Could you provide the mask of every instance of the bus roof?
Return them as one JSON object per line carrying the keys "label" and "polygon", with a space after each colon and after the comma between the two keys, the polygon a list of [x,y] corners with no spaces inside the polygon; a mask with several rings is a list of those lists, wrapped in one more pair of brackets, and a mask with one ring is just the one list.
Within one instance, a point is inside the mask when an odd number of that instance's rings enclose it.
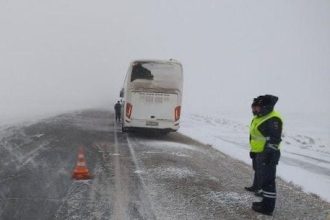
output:
{"label": "bus roof", "polygon": [[146,59],[142,59],[140,60],[135,60],[131,62],[131,65],[134,65],[140,63],[140,64],[151,63],[167,64],[171,63],[176,64],[183,66],[182,65],[179,61],[178,61],[174,59],[164,60],[158,60]]}

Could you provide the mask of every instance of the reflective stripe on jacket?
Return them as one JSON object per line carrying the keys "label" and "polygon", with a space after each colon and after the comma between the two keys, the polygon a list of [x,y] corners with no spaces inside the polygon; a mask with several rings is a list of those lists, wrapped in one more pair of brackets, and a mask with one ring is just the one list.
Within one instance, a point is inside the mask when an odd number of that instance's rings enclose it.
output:
{"label": "reflective stripe on jacket", "polygon": [[252,121],[250,127],[250,142],[251,152],[260,153],[258,152],[263,152],[265,145],[269,137],[264,137],[260,131],[258,129],[260,125],[269,119],[275,117],[279,118],[282,122],[282,119],[279,113],[275,111],[273,111],[268,114],[264,116],[259,117],[255,116]]}

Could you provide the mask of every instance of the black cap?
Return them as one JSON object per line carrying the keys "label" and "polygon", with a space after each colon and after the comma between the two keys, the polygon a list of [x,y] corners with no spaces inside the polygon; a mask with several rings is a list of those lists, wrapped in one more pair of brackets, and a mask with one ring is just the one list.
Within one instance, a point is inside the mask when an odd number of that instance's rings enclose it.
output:
{"label": "black cap", "polygon": [[252,106],[261,106],[261,107],[265,106],[274,107],[278,100],[278,97],[273,95],[271,95],[265,94],[267,95],[259,96],[253,100]]}

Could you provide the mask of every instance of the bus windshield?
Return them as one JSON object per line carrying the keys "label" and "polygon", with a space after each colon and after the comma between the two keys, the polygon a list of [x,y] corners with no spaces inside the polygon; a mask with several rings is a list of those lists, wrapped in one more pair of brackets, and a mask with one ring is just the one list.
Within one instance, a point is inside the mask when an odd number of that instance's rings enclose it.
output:
{"label": "bus windshield", "polygon": [[143,63],[137,63],[133,64],[133,68],[132,69],[130,82],[134,88],[140,88],[144,87],[149,88],[157,88],[182,90],[182,69],[181,65],[174,63],[168,63],[146,62]]}

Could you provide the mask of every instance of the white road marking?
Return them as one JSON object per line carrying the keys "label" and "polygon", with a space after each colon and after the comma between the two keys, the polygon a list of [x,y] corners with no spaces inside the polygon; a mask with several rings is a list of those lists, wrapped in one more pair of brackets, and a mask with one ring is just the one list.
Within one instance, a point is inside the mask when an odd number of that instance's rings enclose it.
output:
{"label": "white road marking", "polygon": [[122,186],[124,186],[128,183],[121,183],[120,159],[119,154],[118,142],[117,129],[116,124],[114,124],[114,137],[115,153],[112,155],[117,155],[114,159],[115,170],[114,168],[115,175],[115,193],[114,214],[114,219],[117,220],[125,219],[129,219],[129,217],[126,212],[125,210],[129,209],[128,208],[128,201],[127,201],[125,193],[127,193],[127,190],[123,189]]}
{"label": "white road marking", "polygon": [[[147,198],[146,198],[149,205],[150,205],[150,209],[151,211],[155,210],[151,201],[150,194],[147,187],[141,174],[143,174],[145,169],[142,169],[138,162],[135,152],[133,148],[133,146],[128,136],[127,137],[127,141],[129,148],[134,164],[136,168],[135,174],[136,173],[141,183],[143,189],[145,193]],[[152,215],[155,218],[153,219],[157,219],[156,215],[153,212]]]}

